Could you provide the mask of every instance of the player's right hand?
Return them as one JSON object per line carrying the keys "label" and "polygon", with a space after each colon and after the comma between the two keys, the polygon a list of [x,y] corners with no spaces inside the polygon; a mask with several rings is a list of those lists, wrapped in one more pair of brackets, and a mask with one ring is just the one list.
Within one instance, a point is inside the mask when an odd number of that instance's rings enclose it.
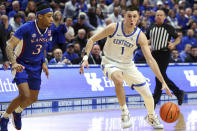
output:
{"label": "player's right hand", "polygon": [[16,70],[16,72],[23,72],[23,68],[24,70],[25,68],[23,65],[16,63],[12,65],[12,70]]}
{"label": "player's right hand", "polygon": [[172,96],[172,94],[169,88],[165,82],[163,83],[162,84],[162,90],[165,89],[166,90],[166,94],[170,96],[171,98]]}
{"label": "player's right hand", "polygon": [[80,67],[80,71],[79,69],[80,74],[83,74],[84,72],[84,67],[88,67],[87,68],[89,67],[88,62],[88,60],[84,60],[81,65]]}

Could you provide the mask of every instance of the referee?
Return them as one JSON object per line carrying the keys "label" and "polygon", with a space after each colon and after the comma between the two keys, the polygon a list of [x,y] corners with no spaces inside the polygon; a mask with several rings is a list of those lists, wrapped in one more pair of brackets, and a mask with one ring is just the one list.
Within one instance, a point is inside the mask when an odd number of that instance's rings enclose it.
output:
{"label": "referee", "polygon": [[[156,12],[156,16],[155,19],[156,23],[151,25],[148,29],[146,35],[147,37],[150,41],[152,49],[152,54],[155,59],[157,62],[161,72],[168,86],[173,92],[176,97],[177,97],[179,106],[180,105],[182,105],[184,98],[184,91],[180,90],[167,76],[166,72],[170,59],[170,52],[176,45],[180,43],[180,39],[175,31],[175,30],[171,25],[164,23],[165,18],[166,18],[165,14],[163,10],[159,10]],[[162,89],[162,85],[160,82],[156,77],[156,85],[153,96],[155,104],[155,107],[158,102],[159,102],[162,92],[161,87]],[[176,40],[173,42],[174,43],[170,42],[171,38],[172,37]]]}

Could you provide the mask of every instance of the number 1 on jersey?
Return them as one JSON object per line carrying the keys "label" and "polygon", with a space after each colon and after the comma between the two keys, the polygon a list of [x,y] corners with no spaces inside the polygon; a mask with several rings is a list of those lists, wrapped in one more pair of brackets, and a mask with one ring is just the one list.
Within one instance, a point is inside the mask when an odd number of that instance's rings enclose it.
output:
{"label": "number 1 on jersey", "polygon": [[123,55],[124,51],[124,47],[122,47],[122,50],[121,55]]}

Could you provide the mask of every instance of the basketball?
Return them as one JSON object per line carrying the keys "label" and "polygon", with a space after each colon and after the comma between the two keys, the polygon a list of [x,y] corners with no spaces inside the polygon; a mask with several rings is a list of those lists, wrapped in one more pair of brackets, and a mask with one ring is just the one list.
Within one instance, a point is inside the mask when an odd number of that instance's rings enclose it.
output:
{"label": "basketball", "polygon": [[179,118],[180,114],[180,110],[178,106],[177,105],[177,104],[170,102],[166,102],[168,103],[163,104],[160,109],[160,116],[162,120],[168,123],[172,123],[174,122]]}

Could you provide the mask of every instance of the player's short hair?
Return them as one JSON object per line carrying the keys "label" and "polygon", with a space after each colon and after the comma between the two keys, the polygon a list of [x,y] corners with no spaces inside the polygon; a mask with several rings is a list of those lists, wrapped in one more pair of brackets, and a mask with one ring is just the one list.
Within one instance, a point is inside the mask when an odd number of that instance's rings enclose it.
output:
{"label": "player's short hair", "polygon": [[128,6],[126,9],[126,11],[137,11],[139,14],[139,8],[135,6]]}
{"label": "player's short hair", "polygon": [[39,4],[36,9],[36,12],[49,8],[52,8],[47,4]]}

